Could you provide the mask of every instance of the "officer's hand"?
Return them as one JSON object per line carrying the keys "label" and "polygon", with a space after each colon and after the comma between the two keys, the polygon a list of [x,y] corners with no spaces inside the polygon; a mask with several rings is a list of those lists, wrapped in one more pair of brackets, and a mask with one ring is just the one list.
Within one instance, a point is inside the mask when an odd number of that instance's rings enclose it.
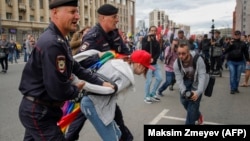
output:
{"label": "officer's hand", "polygon": [[77,84],[76,82],[75,85],[78,89],[80,92],[82,90],[85,84],[85,82],[81,80],[81,82],[80,80]]}
{"label": "officer's hand", "polygon": [[114,89],[114,87],[111,83],[107,82],[103,82],[102,86],[109,87],[113,89]]}
{"label": "officer's hand", "polygon": [[112,54],[112,51],[108,51],[104,52],[100,52],[99,54],[99,58],[102,58],[105,54],[108,55],[108,54]]}

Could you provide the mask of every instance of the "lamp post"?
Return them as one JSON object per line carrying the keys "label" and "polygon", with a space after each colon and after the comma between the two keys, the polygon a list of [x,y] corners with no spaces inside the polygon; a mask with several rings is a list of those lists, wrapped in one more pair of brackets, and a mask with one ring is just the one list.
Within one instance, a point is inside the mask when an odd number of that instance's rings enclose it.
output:
{"label": "lamp post", "polygon": [[214,27],[215,29],[214,23],[214,19],[212,19],[212,23],[211,30],[212,28],[211,33],[212,42],[214,39]]}
{"label": "lamp post", "polygon": [[0,37],[2,37],[2,25],[1,12],[0,15]]}

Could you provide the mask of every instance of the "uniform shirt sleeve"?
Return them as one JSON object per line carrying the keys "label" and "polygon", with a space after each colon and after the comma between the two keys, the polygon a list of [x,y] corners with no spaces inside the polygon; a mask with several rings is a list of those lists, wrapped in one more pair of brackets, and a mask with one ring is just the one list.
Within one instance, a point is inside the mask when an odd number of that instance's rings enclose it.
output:
{"label": "uniform shirt sleeve", "polygon": [[70,79],[69,79],[71,75],[70,69],[70,63],[71,63],[67,57],[67,51],[63,49],[64,47],[54,41],[54,42],[47,46],[50,46],[48,47],[43,50],[42,49],[42,54],[41,58],[42,66],[43,82],[45,86],[45,88],[49,96],[54,100],[59,101],[63,101],[71,99],[77,97],[79,92],[76,86],[72,85]]}

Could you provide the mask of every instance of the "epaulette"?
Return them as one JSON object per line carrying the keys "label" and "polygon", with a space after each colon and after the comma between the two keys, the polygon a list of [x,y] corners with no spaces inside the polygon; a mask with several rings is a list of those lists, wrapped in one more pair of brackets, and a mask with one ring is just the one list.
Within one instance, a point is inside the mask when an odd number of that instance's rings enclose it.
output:
{"label": "epaulette", "polygon": [[65,42],[63,38],[62,40],[62,38],[58,36],[57,38],[57,42],[62,43],[64,43]]}

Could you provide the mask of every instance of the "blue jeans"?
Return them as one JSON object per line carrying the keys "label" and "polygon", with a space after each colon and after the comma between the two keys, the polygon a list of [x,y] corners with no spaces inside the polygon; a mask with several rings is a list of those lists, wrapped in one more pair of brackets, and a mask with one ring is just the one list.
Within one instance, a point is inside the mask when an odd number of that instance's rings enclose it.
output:
{"label": "blue jeans", "polygon": [[171,85],[175,77],[175,76],[174,72],[171,72],[165,71],[166,80],[165,81],[162,85],[158,90],[160,93],[167,89],[168,86]]}
{"label": "blue jeans", "polygon": [[[200,114],[201,114],[199,109],[200,105],[200,100],[201,102],[202,95],[200,95],[198,99],[196,101],[190,100],[186,98],[180,93],[180,100],[186,111],[187,111],[186,120],[185,124],[188,125],[195,125],[195,120],[196,122],[199,118]],[[184,80],[184,85],[186,86],[186,90],[192,91],[192,87],[193,81],[189,80]]]}
{"label": "blue jeans", "polygon": [[244,62],[243,60],[238,62],[228,60],[227,63],[229,69],[230,75],[230,87],[232,91],[237,90],[238,90],[239,82],[240,82],[241,74],[243,70],[244,66]]}
{"label": "blue jeans", "polygon": [[103,141],[119,141],[119,140],[121,136],[121,132],[115,121],[114,121],[107,125],[105,125],[99,117],[97,113],[93,103],[91,99],[87,96],[84,96],[81,101],[81,109],[82,111],[92,124],[95,128],[98,133],[101,137]]}
{"label": "blue jeans", "polygon": [[[161,68],[160,67],[158,64],[154,64],[156,65],[151,65],[155,67],[155,70],[148,69],[148,71],[146,75],[146,82],[144,90],[145,90],[145,98],[147,97],[151,97],[155,96],[156,92],[159,87],[162,80]],[[152,90],[150,92],[150,86],[152,82],[152,78],[155,77],[155,79],[156,79]]]}

